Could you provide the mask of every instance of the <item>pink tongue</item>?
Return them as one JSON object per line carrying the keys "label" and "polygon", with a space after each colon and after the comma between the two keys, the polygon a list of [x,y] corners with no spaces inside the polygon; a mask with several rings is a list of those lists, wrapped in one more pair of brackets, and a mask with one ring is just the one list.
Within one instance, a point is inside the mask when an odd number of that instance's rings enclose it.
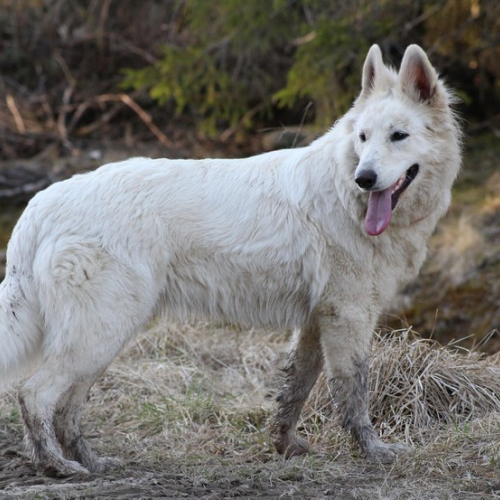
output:
{"label": "pink tongue", "polygon": [[372,192],[371,191],[368,202],[368,208],[364,224],[368,234],[372,236],[376,236],[382,233],[387,227],[391,219],[392,213],[392,187],[382,191]]}

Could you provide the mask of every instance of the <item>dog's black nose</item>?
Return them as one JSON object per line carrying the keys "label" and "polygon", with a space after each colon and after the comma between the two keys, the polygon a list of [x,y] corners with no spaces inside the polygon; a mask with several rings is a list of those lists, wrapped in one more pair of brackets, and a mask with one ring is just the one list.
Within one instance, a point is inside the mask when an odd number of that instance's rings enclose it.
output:
{"label": "dog's black nose", "polygon": [[355,181],[358,185],[360,187],[364,189],[370,189],[376,184],[377,180],[377,175],[375,171],[371,170],[363,170],[356,176]]}

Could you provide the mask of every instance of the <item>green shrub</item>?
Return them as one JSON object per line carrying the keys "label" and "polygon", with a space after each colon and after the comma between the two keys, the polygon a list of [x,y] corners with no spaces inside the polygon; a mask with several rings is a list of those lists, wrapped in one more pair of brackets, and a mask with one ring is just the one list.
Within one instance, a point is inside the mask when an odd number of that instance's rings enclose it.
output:
{"label": "green shrub", "polygon": [[176,35],[177,43],[163,47],[161,59],[155,64],[140,70],[125,70],[124,87],[141,88],[147,87],[151,96],[161,105],[173,100],[177,114],[189,112],[202,117],[201,130],[210,134],[215,133],[219,123],[234,125],[239,124],[254,107],[262,113],[268,112],[272,103],[272,96],[279,88],[290,62],[287,43],[300,26],[300,16],[296,8],[288,9],[288,0],[272,0],[252,2],[229,0],[210,2],[203,0],[190,0],[182,5],[179,16],[181,25]]}
{"label": "green shrub", "polygon": [[237,0],[220,0],[216,2],[201,0],[189,0],[179,4],[177,31],[172,37],[173,43],[163,48],[161,60],[143,69],[130,69],[125,72],[124,87],[138,89],[147,88],[151,97],[161,105],[173,101],[177,114],[189,112],[201,119],[201,132],[215,134],[220,126],[251,125],[255,116],[270,116],[280,108],[291,108],[300,113],[304,102],[313,101],[315,105],[313,115],[317,123],[323,126],[346,111],[359,88],[360,68],[369,46],[374,40],[384,41],[407,18],[411,19],[420,12],[416,7],[396,8],[398,1],[375,2],[364,0],[354,3],[318,0],[272,0],[249,2]]}

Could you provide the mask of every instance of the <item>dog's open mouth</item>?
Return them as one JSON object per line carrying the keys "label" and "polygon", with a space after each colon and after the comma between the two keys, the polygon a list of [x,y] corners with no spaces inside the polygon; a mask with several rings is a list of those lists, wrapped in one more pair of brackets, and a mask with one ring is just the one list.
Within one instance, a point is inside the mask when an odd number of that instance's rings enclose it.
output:
{"label": "dog's open mouth", "polygon": [[419,169],[418,164],[414,164],[406,172],[405,176],[401,177],[395,185],[391,189],[391,210],[394,210],[399,200],[400,195],[404,192],[415,178],[418,173]]}
{"label": "dog's open mouth", "polygon": [[418,164],[413,164],[406,172],[393,186],[381,191],[372,191],[369,197],[367,214],[365,220],[365,228],[370,236],[375,236],[381,234],[388,226],[392,216],[392,212],[396,207],[400,197],[404,191],[408,188],[417,175],[419,170]]}

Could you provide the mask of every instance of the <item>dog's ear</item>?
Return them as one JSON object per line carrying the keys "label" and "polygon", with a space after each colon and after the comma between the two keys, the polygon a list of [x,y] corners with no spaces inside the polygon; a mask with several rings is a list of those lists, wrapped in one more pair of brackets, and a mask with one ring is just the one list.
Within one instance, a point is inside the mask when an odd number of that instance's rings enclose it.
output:
{"label": "dog's ear", "polygon": [[402,90],[414,100],[424,102],[430,102],[436,93],[438,78],[437,74],[424,51],[418,45],[410,45],[406,50],[404,54],[399,73],[399,80]]}
{"label": "dog's ear", "polygon": [[381,50],[378,45],[374,44],[370,49],[364,62],[362,78],[362,89],[361,96],[368,96],[372,91],[375,86],[377,80],[388,71],[383,62]]}

